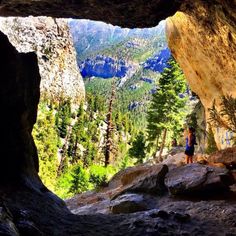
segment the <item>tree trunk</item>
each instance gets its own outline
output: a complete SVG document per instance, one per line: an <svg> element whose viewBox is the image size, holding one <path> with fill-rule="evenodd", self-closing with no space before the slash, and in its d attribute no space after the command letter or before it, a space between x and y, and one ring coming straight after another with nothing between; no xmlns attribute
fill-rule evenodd
<svg viewBox="0 0 236 236"><path fill-rule="evenodd" d="M106 136L105 153L105 166L106 168L108 164L109 166L110 161L110 159L112 148L112 114L113 102L115 95L115 82L112 86L112 90L111 97L109 105L109 108L107 116L107 125Z"/></svg>
<svg viewBox="0 0 236 236"><path fill-rule="evenodd" d="M72 132L72 127L70 124L67 130L67 134L65 138L65 142L64 144L62 156L60 163L58 167L57 174L57 176L59 176L63 173L65 166L66 168L67 162L67 156L68 144L69 138Z"/></svg>
<svg viewBox="0 0 236 236"><path fill-rule="evenodd" d="M156 145L155 152L153 156L156 160L157 157L157 153L159 148L159 136L158 134L156 141Z"/></svg>
<svg viewBox="0 0 236 236"><path fill-rule="evenodd" d="M164 129L163 135L162 142L159 155L159 160L160 162L161 158L165 144L167 132L167 129Z"/></svg>

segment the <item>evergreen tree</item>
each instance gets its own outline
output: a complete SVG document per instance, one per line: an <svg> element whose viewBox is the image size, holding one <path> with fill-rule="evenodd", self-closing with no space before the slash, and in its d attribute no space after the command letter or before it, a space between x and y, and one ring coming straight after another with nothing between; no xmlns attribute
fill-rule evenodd
<svg viewBox="0 0 236 236"><path fill-rule="evenodd" d="M59 104L58 113L56 119L56 125L58 129L58 132L61 138L65 138L67 134L68 128L69 123L70 125L71 111L71 104L69 100L65 100L67 101L64 101Z"/></svg>
<svg viewBox="0 0 236 236"><path fill-rule="evenodd" d="M182 71L172 56L168 62L168 67L162 72L157 91L153 96L147 117L148 123L147 129L148 133L148 138L156 147L156 152L159 147L160 149L159 159L161 157L162 153L164 147L166 142L167 132L170 131L175 134L179 132L182 127L183 121L185 114L184 110L186 103L186 99L181 96L186 90L186 83ZM159 145L159 139L162 138L160 148Z"/></svg>
<svg viewBox="0 0 236 236"><path fill-rule="evenodd" d="M109 105L107 117L106 122L107 123L105 147L104 151L105 157L105 168L110 162L110 158L111 156L113 143L112 136L113 127L112 120L113 103L115 96L115 84L114 82L112 86L111 97L109 101Z"/></svg>
<svg viewBox="0 0 236 236"><path fill-rule="evenodd" d="M34 127L33 132L34 139L38 150L39 162L39 174L42 180L47 187L53 190L55 185L57 174L58 163L57 154L57 133L55 125L54 127L55 118L53 114L53 111L49 109L45 103L39 103L39 110L38 114L37 121Z"/></svg>
<svg viewBox="0 0 236 236"><path fill-rule="evenodd" d="M143 163L143 159L145 158L145 148L146 150L145 143L145 137L143 132L139 132L132 144L132 146L129 150L129 154L132 158L136 158L137 160L137 164Z"/></svg>
<svg viewBox="0 0 236 236"><path fill-rule="evenodd" d="M79 165L77 165L74 169L72 173L72 177L71 186L69 190L70 193L76 194L81 193L88 190L89 184L89 176L83 168Z"/></svg>

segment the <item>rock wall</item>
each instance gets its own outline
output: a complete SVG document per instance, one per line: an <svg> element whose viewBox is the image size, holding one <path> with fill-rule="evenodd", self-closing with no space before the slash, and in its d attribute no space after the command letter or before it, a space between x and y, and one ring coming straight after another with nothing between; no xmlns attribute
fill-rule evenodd
<svg viewBox="0 0 236 236"><path fill-rule="evenodd" d="M0 84L0 100L1 114L0 118L1 132L1 137L0 148L1 152L0 161L0 186L7 184L11 187L15 184L19 182L28 186L41 189L42 185L37 174L38 168L38 159L37 152L31 133L33 126L36 121L37 111L37 104L38 106L40 92L39 91L40 78L36 55L33 53L18 53L16 49L10 44L6 36L0 32Z"/></svg>
<svg viewBox="0 0 236 236"><path fill-rule="evenodd" d="M181 0L149 0L148 2L145 0L132 0L134 1L126 0L84 0L19 0L0 0L0 16L23 16L25 17L30 15L37 16L50 16L58 18L88 19L107 22L116 25L132 28L137 28L152 27L157 25L159 21L175 13L180 5Z"/></svg>
<svg viewBox="0 0 236 236"><path fill-rule="evenodd" d="M57 101L61 98L71 98L73 103L78 103L84 99L85 93L83 80L77 67L76 57L76 53L73 45L73 41L69 31L68 21L63 19L54 19L50 17L39 17L15 18L9 17L11 18L0 18L0 30L8 36L10 41L16 48L20 52L34 52L37 54L41 79L41 96L45 96Z"/></svg>
<svg viewBox="0 0 236 236"><path fill-rule="evenodd" d="M236 97L236 14L235 9L236 5L235 1L217 1L211 2L198 0L182 6L182 11L177 12L173 17L168 18L167 23L167 36L170 49L183 70L192 90L198 95L206 110L206 119L209 118L208 108L212 106L213 101L216 100L216 104L219 106L220 100L220 96L230 94ZM229 138L229 133L222 129L218 129L214 131L218 148L224 148L231 145Z"/></svg>

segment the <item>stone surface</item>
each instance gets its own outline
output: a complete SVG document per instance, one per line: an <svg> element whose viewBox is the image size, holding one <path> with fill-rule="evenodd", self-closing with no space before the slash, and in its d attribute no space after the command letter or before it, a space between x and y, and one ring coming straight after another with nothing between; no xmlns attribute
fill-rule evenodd
<svg viewBox="0 0 236 236"><path fill-rule="evenodd" d="M13 218L11 214L8 209L1 204L0 209L0 235L9 236L18 236L20 235L18 230L13 222Z"/></svg>
<svg viewBox="0 0 236 236"><path fill-rule="evenodd" d="M9 42L6 36L0 32L0 72L1 76L0 81L0 105L2 113L0 117L1 131L1 137L0 147L1 151L0 180L1 183L6 183L23 181L27 185L33 185L37 184L42 187L37 174L38 168L38 159L37 152L31 133L34 124L36 120L37 110L37 105L39 101L39 90L40 78L36 55L33 53L18 53L14 47Z"/></svg>
<svg viewBox="0 0 236 236"><path fill-rule="evenodd" d="M236 97L236 80L235 76L236 66L236 10L236 5L235 1L223 1L215 0L210 3L205 1L197 0L186 5L181 12L177 12L173 17L168 18L167 23L167 32L168 44L175 58L178 62L183 70L187 80L191 88L199 97L206 110L206 119L209 118L208 108L210 108L215 99L218 109L220 101L220 96L228 94ZM218 148L224 148L231 145L229 138L229 134L223 129L214 130Z"/></svg>
<svg viewBox="0 0 236 236"><path fill-rule="evenodd" d="M120 1L114 0L106 0L102 1L98 0L82 0L78 1L74 0L23 0L2 0L0 3L0 15L5 16L27 16L31 15L36 16L50 16L58 18L71 18L88 19L108 22L114 25L118 25L131 28L156 26L160 20L164 19L170 15L174 14L177 9L179 8L180 4L179 0L173 0L169 1L163 0L152 0L147 3L145 0L136 0L132 1L124 0Z"/></svg>
<svg viewBox="0 0 236 236"><path fill-rule="evenodd" d="M232 167L236 165L236 147L231 147L233 148L229 148L222 150L221 150L212 154L207 157L207 161L213 163L222 163L229 167L232 166Z"/></svg>
<svg viewBox="0 0 236 236"><path fill-rule="evenodd" d="M173 164L169 169L173 179L181 179L180 184L185 181L189 183L189 187L193 187L204 180L201 176L205 174L206 179L204 183L207 187L211 186L210 190L208 189L209 194L203 195L198 194L201 189L194 189L194 195L185 194L174 198L166 194L159 196L152 193L148 194L144 193L132 194L123 193L125 188L137 184L136 179L142 179L149 178L149 174L146 168L150 168L150 172L157 170L157 166L147 166L143 165L130 168L119 173L112 179L108 187L102 189L98 192L89 192L78 195L66 201L69 208L73 212L79 215L87 214L93 219L91 214L98 213L106 214L106 222L114 219L110 211L107 208L118 200L118 210L114 216L121 217L119 223L120 228L118 232L114 232L107 235L125 235L180 235L180 232L185 233L182 235L223 235L236 232L236 223L235 219L236 215L235 201L236 197L235 192L226 191L212 191L213 187L218 180L219 174L226 178L226 169L195 164L178 167L174 170ZM139 206L135 201L136 197L140 198L141 204L144 198L144 203L147 207L146 210L130 214L128 213L123 214L120 212L128 212L136 207L140 210ZM127 176L132 173L136 173L135 178L128 180ZM121 179L125 176L127 177L125 183L128 185L122 185ZM104 220L103 226L107 230L111 230ZM111 201L114 193L119 197ZM229 185L228 179L221 180ZM124 232L123 226L128 227ZM130 196L134 196L134 199L129 199Z"/></svg>
<svg viewBox="0 0 236 236"><path fill-rule="evenodd" d="M68 20L64 19L54 19L50 17L39 17L17 18L8 17L10 18L0 18L0 30L8 36L9 40L16 48L20 52L26 53L29 52L35 52L37 56L41 80L40 89L41 97L48 97L53 100L58 101L62 98L71 100L71 102L78 105L82 99L84 101L85 91L83 80L78 70L76 58L76 53L73 45L73 41L69 29Z"/></svg>
<svg viewBox="0 0 236 236"><path fill-rule="evenodd" d="M149 171L147 171L144 176L144 174L140 174L139 171L135 172L135 168L134 166L133 171L128 174L129 175L126 174L121 177L121 183L123 183L123 185L114 195L113 193L112 199L114 199L121 195L125 193L147 193L151 194L162 195L166 192L166 188L164 183L165 175L166 175L168 171L168 167L165 165L155 165L149 167ZM124 179L127 179L127 176L129 180L129 184L124 185ZM135 174L136 172L136 178L135 176L134 178Z"/></svg>
<svg viewBox="0 0 236 236"><path fill-rule="evenodd" d="M116 198L115 200L111 201L110 206L111 211L113 214L126 213L131 213L140 211L144 211L148 209L148 207L145 200L143 196L139 194L125 194Z"/></svg>
<svg viewBox="0 0 236 236"><path fill-rule="evenodd" d="M166 176L165 183L169 190L172 195L196 194L213 194L214 192L218 192L222 190L229 190L229 186L233 184L232 178L229 174L227 169L223 168L208 166L197 164L190 164L182 167L175 168L170 171Z"/></svg>

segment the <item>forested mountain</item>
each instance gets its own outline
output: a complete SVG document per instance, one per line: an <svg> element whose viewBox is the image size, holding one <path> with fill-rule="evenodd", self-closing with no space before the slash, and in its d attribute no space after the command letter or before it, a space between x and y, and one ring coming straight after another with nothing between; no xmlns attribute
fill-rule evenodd
<svg viewBox="0 0 236 236"><path fill-rule="evenodd" d="M87 55L93 54L99 52L103 49L109 48L122 42L128 39L137 38L145 40L164 35L165 27L165 22L163 21L156 27L152 28L142 29L132 29L122 28L101 22L97 22L88 20L70 20L69 24L74 40L75 47L78 53L78 57L81 61L89 56ZM136 46L129 42L127 42L129 46Z"/></svg>
<svg viewBox="0 0 236 236"><path fill-rule="evenodd" d="M169 61L171 54L167 46L164 32L165 22L152 29L124 29L98 22L83 21L70 21L70 30L72 34L77 55L77 64L85 85L85 100L75 103L70 99L62 99L56 102L50 99L45 99L40 102L38 120L33 132L39 152L40 166L40 175L48 187L64 198L71 196L78 193L104 185L116 172L129 166L141 163L149 158L159 149L159 143L155 141L155 147L150 147L151 141L147 139L147 117L149 106L153 97L160 89L162 75L166 68L170 66ZM167 133L166 142L168 145L173 131ZM180 96L180 100L187 95L177 92L176 97ZM182 116L178 116L179 120L183 121Z"/></svg>
<svg viewBox="0 0 236 236"><path fill-rule="evenodd" d="M109 99L112 81L114 81L116 89L116 100L114 105L116 109L123 113L127 113L137 121L139 128L144 128L146 124L145 114L147 106L152 94L156 91L158 80L171 54L167 46L165 35L165 21L163 21L157 26L153 28L143 29L123 29L119 27L106 24L102 22L97 22L85 20L72 20L69 24L77 54L77 62L85 82L86 90L94 94L104 96Z"/></svg>

